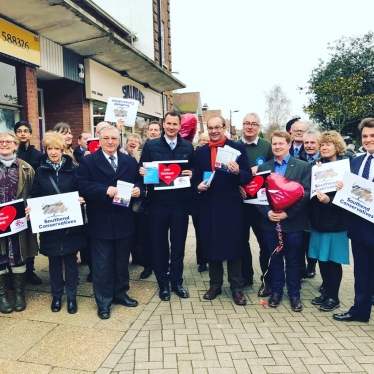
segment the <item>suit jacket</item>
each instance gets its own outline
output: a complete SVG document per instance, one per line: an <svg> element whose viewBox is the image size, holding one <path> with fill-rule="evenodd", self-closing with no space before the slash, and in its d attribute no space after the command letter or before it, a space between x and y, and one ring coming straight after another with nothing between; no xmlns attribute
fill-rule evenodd
<svg viewBox="0 0 374 374"><path fill-rule="evenodd" d="M311 165L308 163L297 159L291 156L285 172L284 177L291 181L299 182L304 188L304 195L296 204L285 210L288 216L287 218L281 221L281 227L283 232L293 232L302 231L308 228L309 205L311 181ZM272 208L270 206L262 205L256 205L256 206L262 215L261 226L264 229L270 231L274 230L276 226L275 222L269 220L268 213ZM269 170L273 173L275 170L275 163L273 159L258 167L258 172Z"/></svg>
<svg viewBox="0 0 374 374"><path fill-rule="evenodd" d="M111 204L113 200L106 194L109 186L116 186L118 180L136 184L135 187L139 187L143 196L144 192L143 187L139 176L137 162L133 157L117 152L118 159L117 170L115 172L100 148L94 153L82 158L79 166L76 170L75 176L76 188L78 189L80 196L84 197L87 206L88 226L88 234L94 238L113 240L120 239L134 234L134 219L131 207L127 208Z"/></svg>
<svg viewBox="0 0 374 374"><path fill-rule="evenodd" d="M292 140L292 144L289 152L291 156L294 156L294 143ZM304 145L305 144L302 144L300 149L298 155L303 154L305 154Z"/></svg>
<svg viewBox="0 0 374 374"><path fill-rule="evenodd" d="M364 244L370 247L374 247L374 224L371 222L352 213L349 218L348 237L353 241ZM351 164L351 172L357 175L359 174L359 171L366 154L360 156L356 158L351 159L350 166ZM374 167L373 163L372 161L371 167Z"/></svg>

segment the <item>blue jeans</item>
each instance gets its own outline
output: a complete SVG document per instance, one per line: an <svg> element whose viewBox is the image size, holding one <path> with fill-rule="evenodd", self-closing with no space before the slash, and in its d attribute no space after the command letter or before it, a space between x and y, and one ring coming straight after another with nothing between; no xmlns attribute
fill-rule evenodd
<svg viewBox="0 0 374 374"><path fill-rule="evenodd" d="M271 256L270 265L270 269L272 281L272 293L283 295L283 289L286 284L289 298L300 298L300 293L301 285L299 267L299 255L301 248L303 236L303 231L288 233L282 232L283 244L283 248L279 253L275 253ZM264 238L269 252L271 255L279 243L277 230L271 231L263 230Z"/></svg>

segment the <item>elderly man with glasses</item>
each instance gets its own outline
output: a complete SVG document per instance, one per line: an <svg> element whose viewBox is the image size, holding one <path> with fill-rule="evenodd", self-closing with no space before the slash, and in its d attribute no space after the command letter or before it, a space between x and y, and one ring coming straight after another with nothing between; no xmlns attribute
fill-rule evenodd
<svg viewBox="0 0 374 374"><path fill-rule="evenodd" d="M305 157L305 153L303 141L304 133L308 130L308 126L304 123L300 121L297 121L292 124L291 129L291 133L292 141L290 151L289 150L290 155L296 158Z"/></svg>

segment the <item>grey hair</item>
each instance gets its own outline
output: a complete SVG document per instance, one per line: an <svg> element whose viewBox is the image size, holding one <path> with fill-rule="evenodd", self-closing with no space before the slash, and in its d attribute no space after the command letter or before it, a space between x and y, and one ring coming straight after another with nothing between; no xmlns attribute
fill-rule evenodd
<svg viewBox="0 0 374 374"><path fill-rule="evenodd" d="M261 123L259 115L256 113L253 112L246 114L244 118L246 118L246 117L251 115L252 116L256 117L256 119L259 125L261 125Z"/></svg>
<svg viewBox="0 0 374 374"><path fill-rule="evenodd" d="M117 129L117 128L111 125L103 127L100 131L100 138L102 137L105 131L112 130L116 130L119 140L120 138L120 133Z"/></svg>
<svg viewBox="0 0 374 374"><path fill-rule="evenodd" d="M291 126L291 131L292 131L295 125L301 124L304 125L308 130L308 126L309 127L307 123L301 121L298 121L294 122Z"/></svg>
<svg viewBox="0 0 374 374"><path fill-rule="evenodd" d="M309 136L316 136L318 140L318 143L321 135L321 134L318 130L310 129L311 130L307 130L304 134L303 137L303 141L305 141L306 137Z"/></svg>
<svg viewBox="0 0 374 374"><path fill-rule="evenodd" d="M130 134L126 136L126 144L129 140L129 138L136 138L139 142L140 144L141 140L141 137L136 133L130 133Z"/></svg>

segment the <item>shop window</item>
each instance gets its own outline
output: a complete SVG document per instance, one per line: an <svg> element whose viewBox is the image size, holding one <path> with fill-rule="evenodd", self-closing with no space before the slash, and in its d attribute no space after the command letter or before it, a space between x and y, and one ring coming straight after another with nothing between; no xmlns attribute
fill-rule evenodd
<svg viewBox="0 0 374 374"><path fill-rule="evenodd" d="M1 80L0 89L0 103L11 105L17 105L18 103L17 85L16 74L16 67L0 62L0 82Z"/></svg>
<svg viewBox="0 0 374 374"><path fill-rule="evenodd" d="M13 131L15 123L19 121L20 115L19 110L14 108L0 107L0 132L11 131Z"/></svg>

